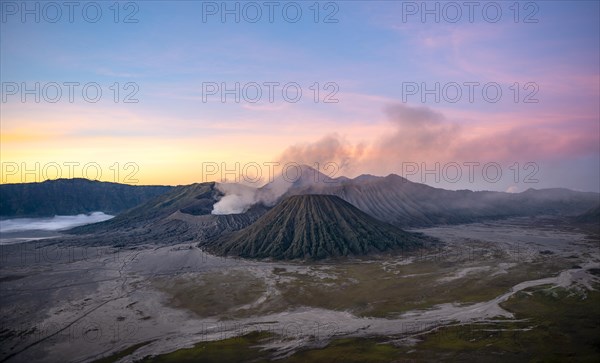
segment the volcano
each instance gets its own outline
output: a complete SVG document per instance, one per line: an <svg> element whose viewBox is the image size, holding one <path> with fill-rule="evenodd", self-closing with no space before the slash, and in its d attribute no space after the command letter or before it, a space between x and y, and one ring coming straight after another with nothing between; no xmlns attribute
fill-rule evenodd
<svg viewBox="0 0 600 363"><path fill-rule="evenodd" d="M393 250L412 250L423 246L429 238L417 233L410 233L372 217L337 196L329 195L299 195L286 198L248 227L221 237L203 246L212 252L221 255L231 255L249 258L297 259L321 259L332 257L365 255L369 253Z"/></svg>

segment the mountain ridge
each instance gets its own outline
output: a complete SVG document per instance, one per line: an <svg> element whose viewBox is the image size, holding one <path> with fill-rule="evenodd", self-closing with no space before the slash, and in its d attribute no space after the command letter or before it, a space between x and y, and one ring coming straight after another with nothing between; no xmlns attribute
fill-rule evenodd
<svg viewBox="0 0 600 363"><path fill-rule="evenodd" d="M108 214L117 214L140 204L170 190L171 186L151 185L145 185L141 186L91 180L82 178L74 178L70 179L63 178L32 183L0 184L0 217L48 217L56 215L73 215L101 211Z"/></svg>
<svg viewBox="0 0 600 363"><path fill-rule="evenodd" d="M396 249L413 250L424 245L424 242L430 240L419 234L407 232L372 217L337 196L312 194L291 196L282 201L249 226L235 232L227 234L201 246L218 255L233 255L246 258L297 259L320 259L333 257L356 256L376 252L383 252Z"/></svg>
<svg viewBox="0 0 600 363"><path fill-rule="evenodd" d="M401 227L424 227L440 224L452 224L469 223L489 219L505 218L513 216L550 215L577 215L597 204L600 199L600 194L591 192L578 192L562 188L553 189L529 190L519 193L511 193L490 191L448 190L410 181L396 174L390 174L385 177L356 178L340 184L330 185L323 183L288 189L283 197L306 194L323 194L336 195L376 218Z"/></svg>
<svg viewBox="0 0 600 363"><path fill-rule="evenodd" d="M396 174L391 174L385 177L364 175L353 179L338 179L332 183L323 182L315 183L313 175L322 178L323 174L309 174L306 180L291 186L280 185L282 194L272 199L271 204L259 202L245 209L245 213L229 214L212 214L214 205L228 194L214 182L200 183L171 187L155 196L147 198L131 208L121 211L113 220L77 227L67 232L76 236L86 236L86 242L93 244L149 243L155 241L161 243L175 243L185 241L206 242L224 233L229 233L248 227L284 199L295 195L318 194L337 196L377 220L402 228L428 227L436 225L469 223L493 219L521 216L549 215L572 216L581 214L599 204L600 194L559 189L539 190L532 189L519 193L462 190L452 191L412 182ZM91 181L85 181L91 185L106 185ZM256 193L265 192L268 188L256 189ZM63 189L61 193L68 193L69 189Z"/></svg>

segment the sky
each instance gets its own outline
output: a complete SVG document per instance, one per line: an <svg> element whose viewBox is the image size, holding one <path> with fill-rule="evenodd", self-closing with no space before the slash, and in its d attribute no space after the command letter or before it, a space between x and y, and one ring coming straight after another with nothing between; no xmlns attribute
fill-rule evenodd
<svg viewBox="0 0 600 363"><path fill-rule="evenodd" d="M1 80L0 145L1 183L29 182L62 177L80 177L133 184L184 184L209 181L233 181L259 185L299 164L308 164L331 176L386 175L392 173L442 188L519 192L531 188L563 188L600 192L600 1L473 2L467 7L464 2L361 1L285 2L140 1L50 2L2 0L0 10L0 76Z"/></svg>

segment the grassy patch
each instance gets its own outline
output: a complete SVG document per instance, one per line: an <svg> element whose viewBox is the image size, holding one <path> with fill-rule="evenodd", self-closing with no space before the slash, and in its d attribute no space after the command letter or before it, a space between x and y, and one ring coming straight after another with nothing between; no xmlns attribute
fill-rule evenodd
<svg viewBox="0 0 600 363"><path fill-rule="evenodd" d="M152 342L150 341L146 342L142 342L115 353L111 355L97 360L92 363L111 363L116 362L120 359L125 357L131 354L138 349Z"/></svg>
<svg viewBox="0 0 600 363"><path fill-rule="evenodd" d="M405 349L396 347L390 344L381 343L377 340L373 339L353 338L349 339L342 339L336 340L323 349L314 349L301 351L287 358L279 361L283 363L309 363L328 362L351 363L364 363L403 362L402 358L405 357Z"/></svg>
<svg viewBox="0 0 600 363"><path fill-rule="evenodd" d="M537 287L517 293L501 306L514 313L516 318L526 321L510 321L487 324L471 324L444 328L425 336L424 340L415 347L420 358L442 357L451 361L494 362L498 361L557 362L600 362L600 292L594 291L584 294L559 288Z"/></svg>
<svg viewBox="0 0 600 363"><path fill-rule="evenodd" d="M285 272L280 274L295 278L290 282L278 283L277 288L282 292L280 305L290 307L309 306L335 310L348 310L359 316L390 317L409 310L430 308L435 305L449 302L472 303L487 301L506 292L513 286L521 282L550 276L564 268L568 263L557 258L547 259L533 263L523 263L510 269L507 273L494 274L495 266L503 260L492 260L483 264L441 261L421 261L406 265L395 266L391 269L384 269L380 263L345 263L326 270L326 272L338 276L336 280L329 281L310 275ZM490 266L490 270L482 270L451 281L440 282L440 279L464 268Z"/></svg>
<svg viewBox="0 0 600 363"><path fill-rule="evenodd" d="M194 347L182 349L169 353L152 357L147 357L140 361L146 363L169 363L173 362L184 363L213 363L223 363L244 362L265 361L268 353L261 350L255 346L265 340L270 338L273 334L264 332L253 332L246 335L217 341L197 343Z"/></svg>
<svg viewBox="0 0 600 363"><path fill-rule="evenodd" d="M245 311L236 311L236 309L244 305L253 303L265 292L266 287L263 281L250 274L239 271L229 271L231 272L211 273L191 278L185 277L180 277L173 279L162 279L154 281L154 286L170 295L169 305L191 311L200 317L218 316L224 319L246 316Z"/></svg>
<svg viewBox="0 0 600 363"><path fill-rule="evenodd" d="M496 257L480 261L447 261L426 260L404 265L391 265L388 259L365 261L347 261L334 264L323 263L310 265L310 272L289 270L277 267L272 271L277 293L266 294L267 298L258 304L252 305L268 290L264 280L241 270L156 280L155 286L170 296L169 305L189 310L201 317L218 317L225 320L279 312L304 306L350 311L355 315L369 317L393 317L405 311L430 308L438 304L453 302L466 304L487 301L508 291L513 286L521 282L550 276L567 267L571 266L573 262L556 257L547 257L536 262L522 263L512 267L505 273L497 273L499 264L507 261ZM476 268L470 273L450 281L440 281L445 277L451 276L466 268Z"/></svg>
<svg viewBox="0 0 600 363"><path fill-rule="evenodd" d="M162 355L143 358L142 363L201 362L205 363L218 362L230 363L237 362L265 362L272 361L272 351L260 349L258 345L275 336L265 332L253 332L244 336L217 341L198 343L192 348L183 349ZM335 340L323 349L311 349L298 352L291 356L276 361L282 363L318 363L323 362L368 363L399 362L403 356L405 348L399 348L390 344L380 343L377 339L350 338Z"/></svg>
<svg viewBox="0 0 600 363"><path fill-rule="evenodd" d="M516 294L503 304L504 308L514 313L518 320L502 319L495 322L448 326L422 336L420 341L414 346L397 346L386 342L384 338L348 338L333 340L325 348L301 350L290 356L276 361L280 363L345 362L419 362L423 361L450 362L458 361L465 362L600 362L600 292L594 291L584 294L558 288L536 287ZM258 345L278 336L264 332L254 332L244 336L211 342L202 342L189 349L183 349L163 355L145 358L143 362L265 362L273 360L273 352L259 349Z"/></svg>

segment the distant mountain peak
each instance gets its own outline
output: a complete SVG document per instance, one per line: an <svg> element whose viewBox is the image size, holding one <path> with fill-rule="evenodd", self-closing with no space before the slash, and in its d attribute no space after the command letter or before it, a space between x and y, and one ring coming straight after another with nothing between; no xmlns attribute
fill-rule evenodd
<svg viewBox="0 0 600 363"><path fill-rule="evenodd" d="M402 181L409 182L411 181L406 178L394 173L390 173L392 174L389 174L384 178L389 179L399 180Z"/></svg>
<svg viewBox="0 0 600 363"><path fill-rule="evenodd" d="M351 180L358 182L365 182L382 179L384 177L377 176L370 174L362 174Z"/></svg>
<svg viewBox="0 0 600 363"><path fill-rule="evenodd" d="M328 176L319 170L307 165L303 164L298 167L302 171L299 173L296 172L294 167L288 167L287 170L288 172L286 176L287 181L292 183L295 186L302 186L310 184L329 183L336 179Z"/></svg>

